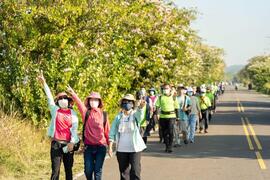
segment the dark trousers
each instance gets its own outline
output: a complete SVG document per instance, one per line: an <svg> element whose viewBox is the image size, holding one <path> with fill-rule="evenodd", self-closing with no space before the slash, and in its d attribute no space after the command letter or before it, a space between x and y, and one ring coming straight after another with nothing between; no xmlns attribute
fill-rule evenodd
<svg viewBox="0 0 270 180"><path fill-rule="evenodd" d="M162 129L163 136L166 146L166 150L172 150L172 146L174 137L173 128L174 128L175 118L160 118L160 125Z"/></svg>
<svg viewBox="0 0 270 180"><path fill-rule="evenodd" d="M102 169L106 154L106 147L101 145L102 146L86 145L86 147L84 153L84 170L87 180L93 180L91 179L100 180L102 179ZM94 173L94 177L93 179L93 175Z"/></svg>
<svg viewBox="0 0 270 180"><path fill-rule="evenodd" d="M202 119L200 119L200 130L203 130L203 127L206 131L208 129L209 121L209 110L203 110L201 111L202 115Z"/></svg>
<svg viewBox="0 0 270 180"><path fill-rule="evenodd" d="M60 144L60 143L56 141L52 141L51 144L51 149L50 153L51 157L51 167L52 169L51 180L59 180L60 169L62 158L63 160L64 166L66 178L66 180L72 180L72 168L74 160L73 158L74 154L72 151L72 153L68 152L69 153L64 153L62 149L67 144Z"/></svg>
<svg viewBox="0 0 270 180"><path fill-rule="evenodd" d="M120 180L140 180L141 166L141 162L140 164L141 158L141 152L133 152L129 153L123 152L117 152L116 154L119 166L120 176Z"/></svg>

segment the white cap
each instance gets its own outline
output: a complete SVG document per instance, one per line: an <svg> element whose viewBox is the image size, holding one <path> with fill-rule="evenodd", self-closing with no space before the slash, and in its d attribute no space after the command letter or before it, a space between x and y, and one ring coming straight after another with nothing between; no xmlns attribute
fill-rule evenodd
<svg viewBox="0 0 270 180"><path fill-rule="evenodd" d="M206 92L206 89L205 88L201 88L201 92L204 93Z"/></svg>
<svg viewBox="0 0 270 180"><path fill-rule="evenodd" d="M189 87L187 88L187 92L193 92L193 88Z"/></svg>

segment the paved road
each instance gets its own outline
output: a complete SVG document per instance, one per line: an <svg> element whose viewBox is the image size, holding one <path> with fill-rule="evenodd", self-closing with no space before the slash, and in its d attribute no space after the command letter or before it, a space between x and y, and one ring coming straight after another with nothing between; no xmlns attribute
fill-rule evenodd
<svg viewBox="0 0 270 180"><path fill-rule="evenodd" d="M142 171L141 175L143 180L177 180L181 179L186 180L254 180L270 180L270 97L251 91L246 90L242 88L238 92L229 88L219 100L217 111L210 126L208 134L197 134L194 144L190 144L186 146L175 148L173 154L168 154L164 153L164 148L163 144L158 143L158 138L155 134L150 138L147 151L143 153L142 161ZM106 160L104 167L103 180L120 180L117 161L114 157ZM86 179L82 177L77 179Z"/></svg>

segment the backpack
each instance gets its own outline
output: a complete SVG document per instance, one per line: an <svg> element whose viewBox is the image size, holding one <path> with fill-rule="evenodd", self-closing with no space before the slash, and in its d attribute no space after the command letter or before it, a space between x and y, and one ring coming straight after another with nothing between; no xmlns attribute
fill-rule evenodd
<svg viewBox="0 0 270 180"><path fill-rule="evenodd" d="M86 113L83 125L82 134L82 140L84 143L85 138L84 134L85 130L85 126L89 117L90 113L90 110L92 109L88 109ZM107 119L107 112L105 111L103 111L103 127L105 128L106 123Z"/></svg>

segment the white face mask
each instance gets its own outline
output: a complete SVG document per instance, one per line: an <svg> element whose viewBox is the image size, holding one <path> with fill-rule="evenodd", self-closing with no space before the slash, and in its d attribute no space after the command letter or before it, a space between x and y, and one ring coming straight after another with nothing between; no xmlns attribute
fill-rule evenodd
<svg viewBox="0 0 270 180"><path fill-rule="evenodd" d="M62 108L68 108L68 100L66 99L62 99L58 101L58 103L61 109Z"/></svg>
<svg viewBox="0 0 270 180"><path fill-rule="evenodd" d="M89 103L92 108L98 108L99 104L99 100L89 100Z"/></svg>
<svg viewBox="0 0 270 180"><path fill-rule="evenodd" d="M170 89L164 89L163 92L165 95L169 95L170 93Z"/></svg>
<svg viewBox="0 0 270 180"><path fill-rule="evenodd" d="M150 91L150 95L153 96L155 94L154 91Z"/></svg>

